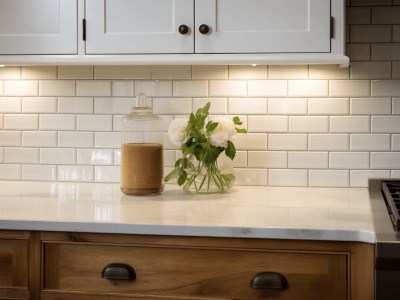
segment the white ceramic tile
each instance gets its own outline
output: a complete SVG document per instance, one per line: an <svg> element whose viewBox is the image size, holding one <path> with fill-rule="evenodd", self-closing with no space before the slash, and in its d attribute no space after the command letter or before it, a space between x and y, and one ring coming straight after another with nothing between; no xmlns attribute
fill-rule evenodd
<svg viewBox="0 0 400 300"><path fill-rule="evenodd" d="M102 80L80 80L76 81L76 95L79 96L111 96L111 83L110 81Z"/></svg>
<svg viewBox="0 0 400 300"><path fill-rule="evenodd" d="M372 152L371 155L371 169L400 169L400 152Z"/></svg>
<svg viewBox="0 0 400 300"><path fill-rule="evenodd" d="M308 177L307 175L307 171L305 170L278 169L270 169L268 173L268 185L271 186L307 186Z"/></svg>
<svg viewBox="0 0 400 300"><path fill-rule="evenodd" d="M57 111L57 98L55 97L27 97L22 99L22 111L25 113L56 113Z"/></svg>
<svg viewBox="0 0 400 300"><path fill-rule="evenodd" d="M288 115L307 114L307 99L305 98L269 98L268 101L268 114L277 114Z"/></svg>
<svg viewBox="0 0 400 300"><path fill-rule="evenodd" d="M152 79L190 79L191 77L191 66L187 65L174 65L176 66L168 65L161 65L157 66L151 66Z"/></svg>
<svg viewBox="0 0 400 300"><path fill-rule="evenodd" d="M383 7L385 6L381 6L377 7L373 7L372 10L372 23L375 24L399 24L399 20L400 8L397 6L391 6ZM399 5L399 3L394 3L395 5Z"/></svg>
<svg viewBox="0 0 400 300"><path fill-rule="evenodd" d="M110 115L77 115L77 130L90 131L112 131L112 116Z"/></svg>
<svg viewBox="0 0 400 300"><path fill-rule="evenodd" d="M229 98L228 101L228 113L231 114L266 114L267 112L267 99L265 98Z"/></svg>
<svg viewBox="0 0 400 300"><path fill-rule="evenodd" d="M75 81L73 80L41 80L39 83L39 90L40 96L74 96L75 94Z"/></svg>
<svg viewBox="0 0 400 300"><path fill-rule="evenodd" d="M89 97L59 97L58 100L58 112L62 114L74 113L81 114L88 113L93 113L93 98Z"/></svg>
<svg viewBox="0 0 400 300"><path fill-rule="evenodd" d="M329 152L329 168L332 169L369 169L369 152Z"/></svg>
<svg viewBox="0 0 400 300"><path fill-rule="evenodd" d="M268 171L264 169L236 169L235 172L235 184L240 185L244 185L244 186L248 185L253 186L251 185L260 186L266 186L268 183Z"/></svg>
<svg viewBox="0 0 400 300"><path fill-rule="evenodd" d="M53 165L23 165L22 168L22 180L46 181L55 181L57 178L57 166Z"/></svg>
<svg viewBox="0 0 400 300"><path fill-rule="evenodd" d="M13 164L0 164L0 180L20 180L21 178L21 165Z"/></svg>
<svg viewBox="0 0 400 300"><path fill-rule="evenodd" d="M328 152L288 152L288 168L297 169L319 169L328 168Z"/></svg>
<svg viewBox="0 0 400 300"><path fill-rule="evenodd" d="M192 68L192 79L228 79L228 66L224 65L193 65Z"/></svg>
<svg viewBox="0 0 400 300"><path fill-rule="evenodd" d="M243 80L210 80L209 83L209 96L214 97L239 97L246 96L247 94L247 81ZM249 96L251 96L250 94L249 92ZM250 86L249 89L250 91Z"/></svg>
<svg viewBox="0 0 400 300"><path fill-rule="evenodd" d="M371 58L372 60L381 61L385 61L400 60L400 44L398 43L374 43L376 44L371 44Z"/></svg>
<svg viewBox="0 0 400 300"><path fill-rule="evenodd" d="M368 61L370 60L371 52L371 48L370 44L347 44L346 47L346 54L350 59L352 61Z"/></svg>
<svg viewBox="0 0 400 300"><path fill-rule="evenodd" d="M62 131L58 133L58 146L61 147L80 147L89 148L94 146L94 134L91 132L87 132L67 131Z"/></svg>
<svg viewBox="0 0 400 300"><path fill-rule="evenodd" d="M133 98L115 98L102 97L100 98L94 98L94 113L97 114L128 114L131 110L131 109L135 104L135 99Z"/></svg>
<svg viewBox="0 0 400 300"><path fill-rule="evenodd" d="M377 97L391 97L400 96L400 80L373 80L372 83L372 96Z"/></svg>
<svg viewBox="0 0 400 300"><path fill-rule="evenodd" d="M248 167L263 168L287 168L288 165L287 152L283 151L249 151L248 154Z"/></svg>
<svg viewBox="0 0 400 300"><path fill-rule="evenodd" d="M93 66L58 66L58 79L93 79Z"/></svg>
<svg viewBox="0 0 400 300"><path fill-rule="evenodd" d="M111 165L113 162L113 150L111 149L77 149L77 164L84 165Z"/></svg>
<svg viewBox="0 0 400 300"><path fill-rule="evenodd" d="M4 98L0 98L0 112L3 113L17 113L21 112L21 98L17 97L2 97Z"/></svg>
<svg viewBox="0 0 400 300"><path fill-rule="evenodd" d="M121 150L119 149L115 149L113 150L114 156L114 161L113 159L114 163L112 164L116 165L120 165L121 163ZM166 153L169 150L165 150ZM170 152L174 152L173 150ZM174 162L175 164L175 159Z"/></svg>
<svg viewBox="0 0 400 300"><path fill-rule="evenodd" d="M392 137L392 145L391 150L394 151L400 151L400 134L393 134ZM386 150L388 149L383 149Z"/></svg>
<svg viewBox="0 0 400 300"><path fill-rule="evenodd" d="M2 96L4 92L3 89L4 84L2 80L0 80L0 96Z"/></svg>
<svg viewBox="0 0 400 300"><path fill-rule="evenodd" d="M384 42L391 42L391 26L387 25L352 25L350 28L350 42L353 43L373 42L377 43Z"/></svg>
<svg viewBox="0 0 400 300"><path fill-rule="evenodd" d="M209 109L210 114L227 114L228 112L228 100L225 98L194 98L193 101L193 111L197 111L197 109L198 109L205 106L209 101L211 105L210 110Z"/></svg>
<svg viewBox="0 0 400 300"><path fill-rule="evenodd" d="M39 149L35 148L6 148L5 151L5 162L8 163L15 163L32 164L39 163Z"/></svg>
<svg viewBox="0 0 400 300"><path fill-rule="evenodd" d="M132 81L125 80L123 81L112 81L112 96L128 97L132 97L135 95L134 82Z"/></svg>
<svg viewBox="0 0 400 300"><path fill-rule="evenodd" d="M119 132L95 132L95 147L98 148L120 148L121 144L121 133Z"/></svg>
<svg viewBox="0 0 400 300"><path fill-rule="evenodd" d="M163 162L164 166L169 167L174 167L176 160L176 154L175 150L164 150ZM120 165L120 153L118 153L117 156L117 161L115 158L116 155L114 154L114 165Z"/></svg>
<svg viewBox="0 0 400 300"><path fill-rule="evenodd" d="M40 149L40 163L43 164L75 164L76 162L76 150L72 148L44 148Z"/></svg>
<svg viewBox="0 0 400 300"><path fill-rule="evenodd" d="M248 131L251 132L287 132L288 130L288 116L249 116L248 119Z"/></svg>
<svg viewBox="0 0 400 300"><path fill-rule="evenodd" d="M350 149L358 151L379 151L390 150L390 134L350 134Z"/></svg>
<svg viewBox="0 0 400 300"><path fill-rule="evenodd" d="M4 148L0 148L0 163L4 163L4 156L5 156L4 152L5 152Z"/></svg>
<svg viewBox="0 0 400 300"><path fill-rule="evenodd" d="M97 79L151 79L151 66L139 65L135 66L131 65L122 66L124 65L119 65L115 66L94 66L94 78Z"/></svg>
<svg viewBox="0 0 400 300"><path fill-rule="evenodd" d="M268 150L307 150L307 135L305 134L269 134L268 137Z"/></svg>
<svg viewBox="0 0 400 300"><path fill-rule="evenodd" d="M44 114L39 116L39 126L40 130L74 130L75 128L75 116L73 115L55 114Z"/></svg>
<svg viewBox="0 0 400 300"><path fill-rule="evenodd" d="M96 166L95 169L95 182L105 182L116 183L120 182L120 167L118 166Z"/></svg>
<svg viewBox="0 0 400 300"><path fill-rule="evenodd" d="M324 97L328 96L328 80L289 80L288 85L288 95L292 97Z"/></svg>
<svg viewBox="0 0 400 300"><path fill-rule="evenodd" d="M57 133L53 131L24 131L26 132L22 132L22 145L25 147L57 147Z"/></svg>
<svg viewBox="0 0 400 300"><path fill-rule="evenodd" d="M370 96L370 80L330 80L329 83L329 97L365 97Z"/></svg>
<svg viewBox="0 0 400 300"><path fill-rule="evenodd" d="M392 103L390 98L352 98L350 101L350 108L351 114L356 115L383 114L391 114L392 107Z"/></svg>
<svg viewBox="0 0 400 300"><path fill-rule="evenodd" d="M392 101L392 114L396 114L396 115L400 114L400 98L393 98Z"/></svg>
<svg viewBox="0 0 400 300"><path fill-rule="evenodd" d="M4 95L7 96L38 96L38 81L34 80L26 80L22 81L12 80L6 80L8 81L4 81Z"/></svg>
<svg viewBox="0 0 400 300"><path fill-rule="evenodd" d="M57 77L57 67L55 66L22 66L22 74L21 78L24 79L56 79Z"/></svg>
<svg viewBox="0 0 400 300"><path fill-rule="evenodd" d="M289 132L304 133L315 133L328 132L329 128L329 118L325 116L305 116L307 117L299 116L290 116L289 119Z"/></svg>
<svg viewBox="0 0 400 300"><path fill-rule="evenodd" d="M400 61L393 61L392 64L392 79L400 79ZM399 39L400 42L400 24L398 27Z"/></svg>
<svg viewBox="0 0 400 300"><path fill-rule="evenodd" d="M234 160L234 167L237 168L244 168L248 166L248 152L246 151L236 151L236 154Z"/></svg>
<svg viewBox="0 0 400 300"><path fill-rule="evenodd" d="M390 178L390 171L388 170L350 170L350 187L368 187L368 179L371 178Z"/></svg>
<svg viewBox="0 0 400 300"><path fill-rule="evenodd" d="M398 178L396 179L400 178L400 170L392 170L391 173L391 178Z"/></svg>
<svg viewBox="0 0 400 300"><path fill-rule="evenodd" d="M287 81L285 80L250 80L252 81L248 81L248 96L251 97L286 97L287 95Z"/></svg>
<svg viewBox="0 0 400 300"><path fill-rule="evenodd" d="M347 170L309 170L309 186L332 187L348 187L350 178L349 171Z"/></svg>
<svg viewBox="0 0 400 300"><path fill-rule="evenodd" d="M177 80L173 81L173 96L176 97L206 97L208 94L208 81L204 80L182 80L180 81Z"/></svg>
<svg viewBox="0 0 400 300"><path fill-rule="evenodd" d="M21 132L17 131L0 131L0 146L21 146Z"/></svg>
<svg viewBox="0 0 400 300"><path fill-rule="evenodd" d="M268 66L264 65L258 65L254 66L248 65L230 65L229 68L229 79L248 79L246 80L255 79L267 79L268 75L267 70L268 70Z"/></svg>
<svg viewBox="0 0 400 300"><path fill-rule="evenodd" d="M372 116L371 119L372 126L371 127L371 131L377 133L400 133L400 116Z"/></svg>
<svg viewBox="0 0 400 300"><path fill-rule="evenodd" d="M236 149L241 150L267 150L268 142L267 135L265 134L250 133L246 134L240 134L236 135L236 136L233 142L234 142Z"/></svg>
<svg viewBox="0 0 400 300"><path fill-rule="evenodd" d="M354 79L391 79L391 71L392 67L390 62L352 62L350 67L351 73L351 78Z"/></svg>
<svg viewBox="0 0 400 300"><path fill-rule="evenodd" d="M268 68L268 78L271 79L308 79L308 75L309 75L308 65L270 65Z"/></svg>
<svg viewBox="0 0 400 300"><path fill-rule="evenodd" d="M61 165L59 166L58 167L58 180L61 181L85 182L93 182L94 176L94 171L92 166L85 166L65 165Z"/></svg>
<svg viewBox="0 0 400 300"><path fill-rule="evenodd" d="M21 115L17 114L19 115L4 115L4 129L17 130L34 130L38 129L38 115L33 115L29 114Z"/></svg>
<svg viewBox="0 0 400 300"><path fill-rule="evenodd" d="M349 68L341 68L340 66L336 65L310 65L309 68L309 78L312 79L348 79L349 77Z"/></svg>
<svg viewBox="0 0 400 300"><path fill-rule="evenodd" d="M9 79L7 80L14 79L20 79L21 77L21 67L17 66L5 66L7 67L0 68L0 79Z"/></svg>
<svg viewBox="0 0 400 300"><path fill-rule="evenodd" d="M328 151L349 150L349 134L310 134L308 137L308 149L315 151L326 150Z"/></svg>
<svg viewBox="0 0 400 300"><path fill-rule="evenodd" d="M370 130L370 117L366 116L331 116L330 119L330 128L331 132L344 133L368 133Z"/></svg>
<svg viewBox="0 0 400 300"><path fill-rule="evenodd" d="M308 101L308 113L311 115L345 115L349 114L349 98L309 98Z"/></svg>
<svg viewBox="0 0 400 300"><path fill-rule="evenodd" d="M164 80L156 80L150 81L139 80L135 81L135 94L138 95L142 93L149 97L169 97L173 95L172 81Z"/></svg>
<svg viewBox="0 0 400 300"><path fill-rule="evenodd" d="M156 114L182 114L187 115L191 113L192 111L192 102L190 98L154 98L153 101L153 112Z"/></svg>

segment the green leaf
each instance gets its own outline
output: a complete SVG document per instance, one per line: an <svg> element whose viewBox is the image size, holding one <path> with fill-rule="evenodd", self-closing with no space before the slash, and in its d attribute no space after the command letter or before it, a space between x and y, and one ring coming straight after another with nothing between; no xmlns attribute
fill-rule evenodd
<svg viewBox="0 0 400 300"><path fill-rule="evenodd" d="M247 132L247 130L243 128L236 128L238 127L235 128L237 133L241 133L246 134Z"/></svg>
<svg viewBox="0 0 400 300"><path fill-rule="evenodd" d="M243 123L238 116L235 116L233 119L234 124L237 125L242 125Z"/></svg>
<svg viewBox="0 0 400 300"><path fill-rule="evenodd" d="M202 109L202 113L208 116L209 112L209 111L211 104L209 101Z"/></svg>
<svg viewBox="0 0 400 300"><path fill-rule="evenodd" d="M177 170L175 169L173 170L169 173L169 174L164 177L164 181L167 182L171 180L172 179L176 178L177 174Z"/></svg>
<svg viewBox="0 0 400 300"><path fill-rule="evenodd" d="M179 186L182 186L185 182L187 178L187 174L184 170L179 176L177 182Z"/></svg>
<svg viewBox="0 0 400 300"><path fill-rule="evenodd" d="M226 149L225 148L225 153L227 157L228 157L232 160L233 160L236 154L236 149L234 145L231 141L228 141L228 145Z"/></svg>
<svg viewBox="0 0 400 300"><path fill-rule="evenodd" d="M213 131L218 125L218 123L216 122L209 121L206 126L206 132L209 133Z"/></svg>

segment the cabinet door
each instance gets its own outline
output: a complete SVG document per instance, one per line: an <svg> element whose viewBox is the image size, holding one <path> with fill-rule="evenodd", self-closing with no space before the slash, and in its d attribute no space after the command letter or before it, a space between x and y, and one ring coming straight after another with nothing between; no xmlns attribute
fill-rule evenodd
<svg viewBox="0 0 400 300"><path fill-rule="evenodd" d="M77 0L0 0L0 54L77 54Z"/></svg>
<svg viewBox="0 0 400 300"><path fill-rule="evenodd" d="M194 0L86 0L87 37L86 42L86 54L131 54L140 53L144 54L149 53L193 53L193 34L192 30L194 21L193 11L194 7ZM189 31L185 34L178 33L180 25L184 25L188 26Z"/></svg>
<svg viewBox="0 0 400 300"><path fill-rule="evenodd" d="M256 53L321 52L330 52L330 0L209 0L196 1L195 9L196 13L196 32L195 49L196 53ZM198 27L203 24L209 26L210 30L207 34L201 34Z"/></svg>

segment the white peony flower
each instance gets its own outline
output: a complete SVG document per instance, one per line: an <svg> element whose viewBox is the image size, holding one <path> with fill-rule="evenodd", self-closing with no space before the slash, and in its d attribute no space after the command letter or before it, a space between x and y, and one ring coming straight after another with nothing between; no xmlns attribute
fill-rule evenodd
<svg viewBox="0 0 400 300"><path fill-rule="evenodd" d="M180 146L186 142L188 138L186 128L187 130L188 119L184 118L176 118L171 122L169 126L168 131L169 136L172 143L178 146Z"/></svg>
<svg viewBox="0 0 400 300"><path fill-rule="evenodd" d="M218 125L211 134L210 137L211 146L222 147L226 148L228 144L228 141L232 140L232 139L235 134L235 126L233 121L227 118L223 117L216 117L211 120L218 123Z"/></svg>

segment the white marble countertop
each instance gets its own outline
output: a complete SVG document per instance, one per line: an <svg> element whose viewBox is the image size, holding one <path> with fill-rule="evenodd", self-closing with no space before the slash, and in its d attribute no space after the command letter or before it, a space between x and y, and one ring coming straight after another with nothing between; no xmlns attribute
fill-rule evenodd
<svg viewBox="0 0 400 300"><path fill-rule="evenodd" d="M179 187L168 185L162 195L141 197L127 196L120 192L119 185L113 184L39 182L4 182L0 183L0 229L115 233L234 237L348 241L375 242L375 234L372 220L370 200L367 188L325 188L236 186L227 194L195 195L181 191Z"/></svg>

